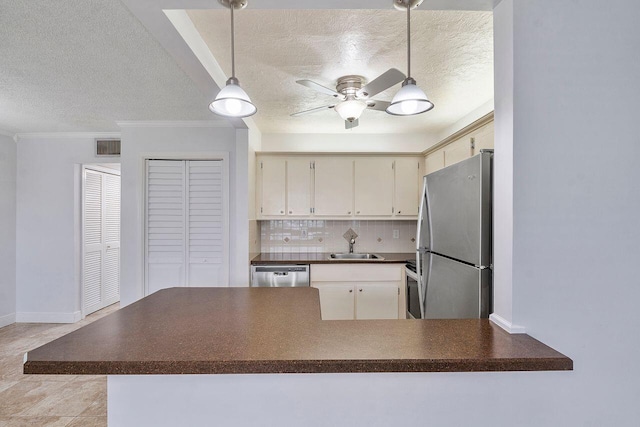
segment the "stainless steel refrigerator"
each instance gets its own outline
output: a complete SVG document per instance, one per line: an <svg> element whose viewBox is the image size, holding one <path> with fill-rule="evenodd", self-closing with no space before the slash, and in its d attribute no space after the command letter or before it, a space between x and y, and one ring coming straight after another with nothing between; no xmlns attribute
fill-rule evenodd
<svg viewBox="0 0 640 427"><path fill-rule="evenodd" d="M482 150L480 154L425 176L417 229L417 257L416 262L422 319L473 318L487 318L490 314L492 298L492 168L493 150Z"/></svg>

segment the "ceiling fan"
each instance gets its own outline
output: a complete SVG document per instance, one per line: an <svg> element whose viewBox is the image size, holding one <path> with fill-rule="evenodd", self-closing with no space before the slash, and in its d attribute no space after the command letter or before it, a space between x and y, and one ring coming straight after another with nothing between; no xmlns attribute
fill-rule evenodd
<svg viewBox="0 0 640 427"><path fill-rule="evenodd" d="M384 111L389 107L390 102L371 99L375 95L403 81L407 77L396 68L392 68L367 84L364 77L355 75L349 75L341 77L337 80L336 91L309 80L298 80L297 83L321 93L333 96L339 100L335 103L291 114L294 117L334 108L345 121L345 129L355 128L359 123L359 117L365 109Z"/></svg>

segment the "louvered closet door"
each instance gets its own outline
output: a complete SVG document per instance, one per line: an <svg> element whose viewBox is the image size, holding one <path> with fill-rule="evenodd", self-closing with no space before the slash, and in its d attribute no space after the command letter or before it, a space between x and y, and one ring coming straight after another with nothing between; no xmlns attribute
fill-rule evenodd
<svg viewBox="0 0 640 427"><path fill-rule="evenodd" d="M84 315L89 314L101 308L102 294L103 231L102 212L103 187L102 185L103 177L101 173L85 170L84 185L84 231L83 235L84 239L84 260L83 264L84 274L84 284L83 288L84 300Z"/></svg>
<svg viewBox="0 0 640 427"><path fill-rule="evenodd" d="M185 286L185 206L186 201L185 186L185 161L148 160L147 166L147 295L161 289L181 286Z"/></svg>
<svg viewBox="0 0 640 427"><path fill-rule="evenodd" d="M119 301L120 297L120 176L89 170L85 170L84 183L84 204L83 233L84 245L83 276L84 314L86 315Z"/></svg>
<svg viewBox="0 0 640 427"><path fill-rule="evenodd" d="M225 195L225 179L222 161L177 161L149 160L147 164L148 173L147 214L147 295L160 289L179 286L228 286L228 260L225 248L227 237Z"/></svg>
<svg viewBox="0 0 640 427"><path fill-rule="evenodd" d="M226 273L223 245L224 240L223 189L223 178L222 161L187 161L188 175L188 280L189 286L227 286Z"/></svg>

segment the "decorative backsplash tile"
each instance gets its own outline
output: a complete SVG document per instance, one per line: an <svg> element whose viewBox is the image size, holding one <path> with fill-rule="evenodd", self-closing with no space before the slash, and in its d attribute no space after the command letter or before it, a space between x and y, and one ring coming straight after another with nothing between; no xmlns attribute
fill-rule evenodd
<svg viewBox="0 0 640 427"><path fill-rule="evenodd" d="M354 248L354 252L377 252L400 253L415 251L416 221L368 220L274 220L270 221L260 221L260 231L261 253L340 252L347 252L349 246L344 237L351 230L357 236ZM394 239L394 230L398 237Z"/></svg>

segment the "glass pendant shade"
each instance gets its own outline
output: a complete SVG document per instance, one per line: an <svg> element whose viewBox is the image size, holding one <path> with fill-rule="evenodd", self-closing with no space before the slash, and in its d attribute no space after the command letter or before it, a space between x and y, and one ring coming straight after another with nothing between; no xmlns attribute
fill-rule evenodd
<svg viewBox="0 0 640 427"><path fill-rule="evenodd" d="M426 95L416 84L415 80L407 77L402 87L394 97L386 112L393 115L403 116L420 114L429 111L435 106L431 101L429 101Z"/></svg>
<svg viewBox="0 0 640 427"><path fill-rule="evenodd" d="M343 119L351 122L355 120L359 119L362 113L367 107L366 102L360 100L350 99L337 104L334 108Z"/></svg>
<svg viewBox="0 0 640 427"><path fill-rule="evenodd" d="M231 78L227 82L226 86L220 91L213 102L209 105L209 109L214 113L225 117L236 118L242 118L250 116L256 113L257 109L250 99L246 92L240 87L237 79Z"/></svg>

